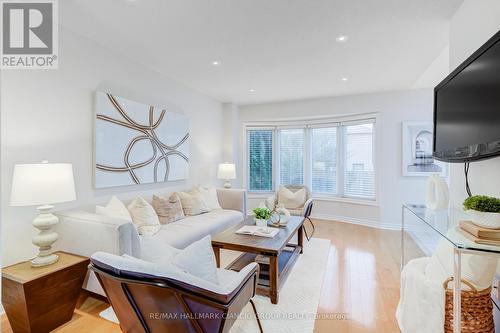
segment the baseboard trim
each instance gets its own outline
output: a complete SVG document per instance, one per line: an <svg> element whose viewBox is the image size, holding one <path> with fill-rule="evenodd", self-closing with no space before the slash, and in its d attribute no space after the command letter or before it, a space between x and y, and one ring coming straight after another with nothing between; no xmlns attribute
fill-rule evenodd
<svg viewBox="0 0 500 333"><path fill-rule="evenodd" d="M387 223L381 223L380 221L374 220L356 218L344 216L337 215L323 214L314 214L310 217L325 220L332 220L364 226L381 229L388 230L399 230L402 228L398 225Z"/></svg>

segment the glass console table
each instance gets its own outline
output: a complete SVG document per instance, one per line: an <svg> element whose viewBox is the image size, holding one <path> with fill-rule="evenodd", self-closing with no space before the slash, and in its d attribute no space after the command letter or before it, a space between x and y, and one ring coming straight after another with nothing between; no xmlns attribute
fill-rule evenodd
<svg viewBox="0 0 500 333"><path fill-rule="evenodd" d="M409 234L412 237L427 256L431 255L432 249L440 239L444 239L453 245L454 252L453 275L454 281L453 285L454 297L453 301L454 307L454 321L453 325L455 333L461 333L461 282L461 255L465 253L470 254L493 256L500 258L500 246L495 246L478 244L468 239L457 230L460 221L469 219L466 213L457 209L438 210L436 211L428 209L423 205L411 204L403 204L402 209L401 242L401 268L405 263L405 234Z"/></svg>

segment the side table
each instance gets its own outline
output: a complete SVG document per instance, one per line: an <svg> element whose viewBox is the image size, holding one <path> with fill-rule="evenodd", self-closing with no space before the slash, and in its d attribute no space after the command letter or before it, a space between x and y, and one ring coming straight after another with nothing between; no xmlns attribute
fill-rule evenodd
<svg viewBox="0 0 500 333"><path fill-rule="evenodd" d="M21 332L46 333L71 320L87 271L89 263L89 258L84 257L64 252L56 252L59 256L59 261L49 266L39 267L31 267L30 261L23 262L6 267L2 269L2 302L10 324L14 332Z"/></svg>

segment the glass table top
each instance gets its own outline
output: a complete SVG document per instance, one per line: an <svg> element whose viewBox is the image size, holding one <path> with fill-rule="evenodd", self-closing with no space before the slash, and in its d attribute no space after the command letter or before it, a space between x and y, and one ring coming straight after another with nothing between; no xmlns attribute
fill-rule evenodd
<svg viewBox="0 0 500 333"><path fill-rule="evenodd" d="M405 230L410 231L411 233L412 228L418 228L418 224L423 222L433 230L441 237L449 241L456 247L462 249L472 250L485 252L500 253L500 246L479 244L463 235L461 231L458 230L460 221L466 220L470 220L469 216L462 210L450 208L445 210L432 210L425 207L425 205L413 204L403 204L405 217ZM408 216L405 211L409 211L416 218L412 219L408 219Z"/></svg>

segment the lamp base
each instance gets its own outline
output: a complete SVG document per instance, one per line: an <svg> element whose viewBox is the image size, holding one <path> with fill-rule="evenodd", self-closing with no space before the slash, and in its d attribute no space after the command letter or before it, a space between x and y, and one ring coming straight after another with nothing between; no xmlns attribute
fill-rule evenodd
<svg viewBox="0 0 500 333"><path fill-rule="evenodd" d="M55 254L49 254L51 255L43 256L38 256L32 260L31 261L31 266L34 267L41 267L45 266L50 265L57 262L59 260L59 256Z"/></svg>
<svg viewBox="0 0 500 333"><path fill-rule="evenodd" d="M232 185L230 181L228 180L226 180L224 184L224 188L229 189L233 186Z"/></svg>
<svg viewBox="0 0 500 333"><path fill-rule="evenodd" d="M40 267L52 264L58 261L58 256L52 253L52 245L58 238L58 234L52 230L52 226L58 223L59 221L58 217L51 213L53 206L47 205L38 207L39 215L34 219L33 224L34 227L40 230L40 233L33 238L32 243L40 248L38 256L31 261L32 267Z"/></svg>

